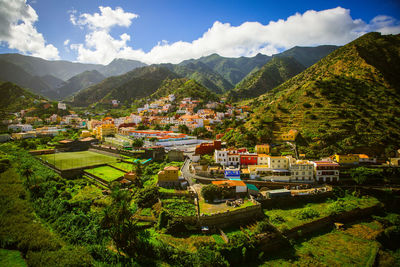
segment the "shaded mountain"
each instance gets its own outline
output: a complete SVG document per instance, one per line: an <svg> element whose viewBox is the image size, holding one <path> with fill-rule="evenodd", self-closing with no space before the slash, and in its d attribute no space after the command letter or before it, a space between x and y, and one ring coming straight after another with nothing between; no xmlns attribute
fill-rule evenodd
<svg viewBox="0 0 400 267"><path fill-rule="evenodd" d="M35 57L22 55L18 54L0 54L0 60L6 61L18 66L28 73L33 76L40 76L51 75L58 78L62 80L66 80L84 71L89 70L97 70L105 66L102 65L94 64L89 64L77 63L66 61L50 61Z"/></svg>
<svg viewBox="0 0 400 267"><path fill-rule="evenodd" d="M271 58L271 57L262 54L258 54L254 57L249 57L229 58L220 56L217 54L213 54L208 56L197 59L186 60L178 65L186 65L192 63L201 62L205 64L210 68L221 75L225 79L229 82L234 85L241 81L243 78L255 68L259 68L266 64Z"/></svg>
<svg viewBox="0 0 400 267"><path fill-rule="evenodd" d="M78 106L86 106L98 102L108 102L113 99L119 100L123 103L130 103L134 100L148 96L155 92L166 78L178 78L178 75L170 71L169 69L155 65L150 66L138 68L123 75L110 77L97 84L80 91L80 92L73 97L72 104Z"/></svg>
<svg viewBox="0 0 400 267"><path fill-rule="evenodd" d="M40 77L42 81L46 83L50 88L58 88L64 85L65 83L64 81L58 78L51 75L46 75L41 77Z"/></svg>
<svg viewBox="0 0 400 267"><path fill-rule="evenodd" d="M165 79L161 84L160 88L149 97L152 99L156 99L167 96L170 94L174 94L177 101L179 101L184 98L189 97L203 101L203 102L214 101L219 100L216 94L205 87L199 83L197 81L185 78L179 78L177 79Z"/></svg>
<svg viewBox="0 0 400 267"><path fill-rule="evenodd" d="M201 62L197 61L198 62L187 62L183 64L160 64L181 76L186 78L195 80L210 90L216 93L221 94L233 88L234 86L220 75L205 64Z"/></svg>
<svg viewBox="0 0 400 267"><path fill-rule="evenodd" d="M227 137L228 142L268 142L279 137L283 133L291 129L298 129L300 136L298 143L299 153L306 153L308 157L326 156L336 153L350 153L359 152L374 155L388 155L400 146L400 67L400 35L382 35L378 33L369 33L336 50L309 68L250 103L254 109L254 114L242 130Z"/></svg>
<svg viewBox="0 0 400 267"><path fill-rule="evenodd" d="M47 84L46 79L49 80L49 76L42 80L42 77L37 76L33 76L28 73L18 66L6 61L0 60L0 80L7 81L14 83L31 91L32 92L46 97L53 98L57 95L53 88Z"/></svg>
<svg viewBox="0 0 400 267"><path fill-rule="evenodd" d="M0 114L3 114L7 112L14 112L31 107L32 106L39 102L42 98L17 85L10 82L4 82L0 81Z"/></svg>
<svg viewBox="0 0 400 267"><path fill-rule="evenodd" d="M139 61L134 60L122 59L115 59L107 65L102 67L98 69L99 72L106 77L115 76L121 75L139 67L147 66L148 65L144 63Z"/></svg>
<svg viewBox="0 0 400 267"><path fill-rule="evenodd" d="M106 77L104 76L99 72L95 70L91 71L86 71L73 77L66 81L64 85L56 90L58 95L58 99L63 99L68 96L80 91L81 90L88 87L98 83L104 80Z"/></svg>
<svg viewBox="0 0 400 267"><path fill-rule="evenodd" d="M329 45L321 45L323 46L311 47L302 47L296 46L279 54L273 56L284 57L292 57L305 67L309 67L314 64L322 58L326 56L338 48L339 48L339 46Z"/></svg>
<svg viewBox="0 0 400 267"><path fill-rule="evenodd" d="M278 57L274 57L259 70L250 75L245 78L232 90L228 94L229 97L233 99L240 99L251 98L256 97L262 94L267 92L277 86L281 84L292 77L296 75L306 68L293 58L291 57L284 57L280 56Z"/></svg>

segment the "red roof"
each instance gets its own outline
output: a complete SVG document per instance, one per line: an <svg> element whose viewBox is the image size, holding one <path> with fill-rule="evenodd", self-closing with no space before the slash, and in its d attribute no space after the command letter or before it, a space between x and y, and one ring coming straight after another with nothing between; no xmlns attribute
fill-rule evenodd
<svg viewBox="0 0 400 267"><path fill-rule="evenodd" d="M179 170L179 167L173 166L167 166L169 167L165 167L164 170Z"/></svg>
<svg viewBox="0 0 400 267"><path fill-rule="evenodd" d="M212 181L212 184L219 186L227 185L232 187L239 186L246 186L246 185L243 181L239 180L224 180L222 181Z"/></svg>

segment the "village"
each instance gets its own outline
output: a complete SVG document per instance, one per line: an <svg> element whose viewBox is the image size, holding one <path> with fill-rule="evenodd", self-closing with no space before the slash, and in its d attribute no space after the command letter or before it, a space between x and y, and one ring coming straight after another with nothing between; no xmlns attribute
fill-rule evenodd
<svg viewBox="0 0 400 267"><path fill-rule="evenodd" d="M201 138L188 134L200 128L208 132L208 136L214 136L213 129L225 119L232 118L245 121L247 115L247 107L233 107L224 103L210 102L203 108L197 108L199 101L187 97L177 102L174 95L169 95L144 105L129 116L115 118L105 115L100 119L92 119L82 118L73 112L62 117L55 114L43 121L36 117L24 117L24 110L17 114L18 119L2 122L8 124L9 134L0 135L0 141L21 140L34 138L62 136L67 130L74 129L76 138L72 139L61 139L30 153L35 156L44 164L66 178L81 176L100 188L106 195L115 184L127 189L138 186L143 186L140 176L146 168L154 162L162 163L163 167L154 173L149 184L158 186L163 195L184 197L193 204L191 218L186 218L189 222L206 230L237 224L242 225L262 217L263 211L262 206L268 205L268 201L292 200L323 195L331 195L334 186L349 182L349 171L360 166L382 168L398 166L399 158L393 158L386 161L364 154L333 155L329 157L316 160L307 159L306 155L297 153L296 146L297 130L293 129L283 134L272 144L258 144L254 147L229 147L222 141L224 134L215 134L215 139ZM141 215L137 217L142 220L154 220L154 215L146 216ZM65 104L59 103L57 108L66 110ZM222 106L226 112L215 111ZM114 107L118 106L118 101L112 101Z"/></svg>

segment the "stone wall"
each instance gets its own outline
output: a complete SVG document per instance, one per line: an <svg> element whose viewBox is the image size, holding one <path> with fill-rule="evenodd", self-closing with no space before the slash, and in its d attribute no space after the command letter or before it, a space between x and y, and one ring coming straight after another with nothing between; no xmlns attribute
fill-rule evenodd
<svg viewBox="0 0 400 267"><path fill-rule="evenodd" d="M283 234L289 238L298 238L303 236L334 225L335 222L348 223L360 219L368 217L377 212L382 208L379 204L374 206L362 209L357 208L353 210L341 213L336 215L332 215L310 222L288 230L284 231Z"/></svg>
<svg viewBox="0 0 400 267"><path fill-rule="evenodd" d="M328 192L306 195L299 195L288 197L275 198L271 199L258 200L261 204L264 209L274 208L279 207L286 206L290 206L296 204L300 202L314 202L323 201L327 199L328 198L334 197L334 195L332 191L328 191Z"/></svg>
<svg viewBox="0 0 400 267"><path fill-rule="evenodd" d="M199 222L200 226L217 227L224 228L233 225L239 225L244 224L259 218L263 217L263 213L262 211L261 204L255 204L257 205L247 207L232 211L228 211L223 213L218 213L210 215L203 215L205 214L199 216Z"/></svg>

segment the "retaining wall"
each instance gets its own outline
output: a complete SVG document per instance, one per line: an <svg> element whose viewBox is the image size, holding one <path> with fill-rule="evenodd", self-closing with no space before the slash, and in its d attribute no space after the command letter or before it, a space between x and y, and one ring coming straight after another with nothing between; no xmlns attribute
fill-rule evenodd
<svg viewBox="0 0 400 267"><path fill-rule="evenodd" d="M199 216L199 222L201 226L218 227L222 228L227 227L233 225L238 225L247 223L263 216L262 209L260 204L257 204L254 206L247 207L232 211L228 211L223 213L218 213L210 215L203 215L205 214Z"/></svg>
<svg viewBox="0 0 400 267"><path fill-rule="evenodd" d="M300 202L315 202L322 201L328 198L334 197L334 195L332 191L328 191L328 192L313 194L307 195L298 195L289 197L285 197L269 199L258 200L261 204L264 209L272 208L277 207L291 206Z"/></svg>

